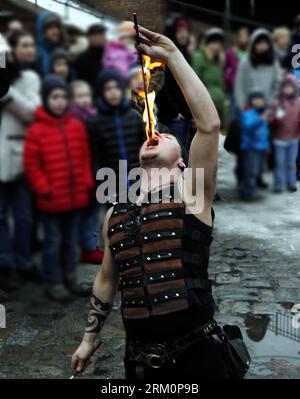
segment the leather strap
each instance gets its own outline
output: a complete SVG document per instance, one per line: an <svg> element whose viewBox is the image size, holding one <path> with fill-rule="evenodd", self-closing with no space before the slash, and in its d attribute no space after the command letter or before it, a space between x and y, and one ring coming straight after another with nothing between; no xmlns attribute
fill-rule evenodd
<svg viewBox="0 0 300 399"><path fill-rule="evenodd" d="M172 270L165 271L163 270L160 272L143 274L145 275L138 277L131 277L127 278L125 277L121 277L120 282L120 288L132 288L139 287L143 286L143 283L152 284L160 283L168 281L173 281L184 277L184 273L183 269L176 269Z"/></svg>
<svg viewBox="0 0 300 399"><path fill-rule="evenodd" d="M213 320L203 325L196 328L189 333L171 343L166 344L146 343L142 343L138 341L132 341L128 338L128 347L130 359L131 360L136 362L136 375L137 379L143 379L146 366L147 367L160 368L161 366L167 362L172 362L176 363L176 357L193 344L204 338L204 337L214 335L218 329L217 321ZM153 367L149 361L150 358L154 358L162 365L157 367ZM164 350L160 350L163 346ZM160 352L156 352L158 348Z"/></svg>
<svg viewBox="0 0 300 399"><path fill-rule="evenodd" d="M192 340L194 336L201 337L209 336L215 334L218 330L219 332L219 327L216 321L215 320L211 320L211 321L201 326L194 329L189 333L180 338L176 341L173 343L178 346L181 342L185 342L187 340Z"/></svg>

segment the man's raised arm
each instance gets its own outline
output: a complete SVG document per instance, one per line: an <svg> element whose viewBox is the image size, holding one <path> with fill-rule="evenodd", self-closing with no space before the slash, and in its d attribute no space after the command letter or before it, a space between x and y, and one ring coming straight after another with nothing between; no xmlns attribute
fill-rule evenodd
<svg viewBox="0 0 300 399"><path fill-rule="evenodd" d="M205 176L205 196L207 209L209 209L213 200L215 192L215 184L214 180L216 175L218 156L218 148L220 121L217 111L211 98L206 88L184 57L172 41L166 37L157 33L152 32L139 26L139 31L142 36L142 43L138 48L153 58L159 59L167 64L173 74L183 93L193 116L197 129L197 133L194 138L190 151L190 168L203 168Z"/></svg>

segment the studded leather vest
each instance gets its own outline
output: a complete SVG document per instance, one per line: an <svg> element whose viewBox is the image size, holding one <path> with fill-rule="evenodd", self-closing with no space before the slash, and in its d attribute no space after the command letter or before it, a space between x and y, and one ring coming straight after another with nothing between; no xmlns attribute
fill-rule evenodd
<svg viewBox="0 0 300 399"><path fill-rule="evenodd" d="M195 304L201 305L213 301L211 293L211 283L208 277L209 248L212 241L212 228L204 224L192 215L186 214L185 205L174 202L174 188L172 185L170 190L163 189L159 193L158 203L152 203L148 202L141 205L131 203L115 205L109 222L108 231L111 252L119 268L120 278L120 287L122 299L122 316L126 319L133 319L148 318L152 316L164 315L186 309Z"/></svg>

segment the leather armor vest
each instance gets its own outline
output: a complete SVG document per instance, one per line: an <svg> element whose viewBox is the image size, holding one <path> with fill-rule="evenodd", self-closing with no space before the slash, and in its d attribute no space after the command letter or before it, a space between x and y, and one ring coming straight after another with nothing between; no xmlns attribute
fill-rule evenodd
<svg viewBox="0 0 300 399"><path fill-rule="evenodd" d="M148 202L141 205L131 203L115 205L109 222L108 231L110 250L119 268L120 278L120 288L122 296L122 316L126 319L138 319L167 314L183 310L196 303L206 303L213 300L211 293L211 282L208 278L207 272L209 253L209 247L213 239L211 233L198 229L199 223L204 225L192 215L186 215L184 203L174 203L174 189L171 185L171 189L159 191L159 203L152 203ZM187 222L187 217L192 217L194 225Z"/></svg>

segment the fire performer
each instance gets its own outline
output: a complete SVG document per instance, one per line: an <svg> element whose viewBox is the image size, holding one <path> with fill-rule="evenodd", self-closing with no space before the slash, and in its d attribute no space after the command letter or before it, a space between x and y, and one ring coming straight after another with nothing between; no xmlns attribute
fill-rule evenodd
<svg viewBox="0 0 300 399"><path fill-rule="evenodd" d="M164 36L139 27L142 43L137 47L145 54L168 65L179 85L192 112L197 128L188 160L180 144L172 134L155 133L155 138L144 143L140 151L140 164L150 179L141 180L141 193L159 192L159 202L155 204L150 202L117 204L108 211L103 228L105 240L105 253L102 265L95 280L88 319L82 342L72 357L71 368L80 374L89 364L96 340L112 308L113 301L119 287L122 294L122 315L126 336L125 365L126 379L196 378L229 378L228 370L222 354L221 343L213 338L215 305L208 276L209 248L212 241L213 219L212 204L215 192L215 179L217 170L220 121L215 107L206 89L173 42ZM167 189L172 188L187 166L194 172L198 167L204 169L204 207L200 213L194 214L188 212L189 204L194 194L196 174L192 174L192 184L185 188L186 194L184 203L175 203L172 189L170 203L163 201ZM153 178L153 168L163 168L166 173L161 180ZM170 183L168 171L172 171L174 178Z"/></svg>

